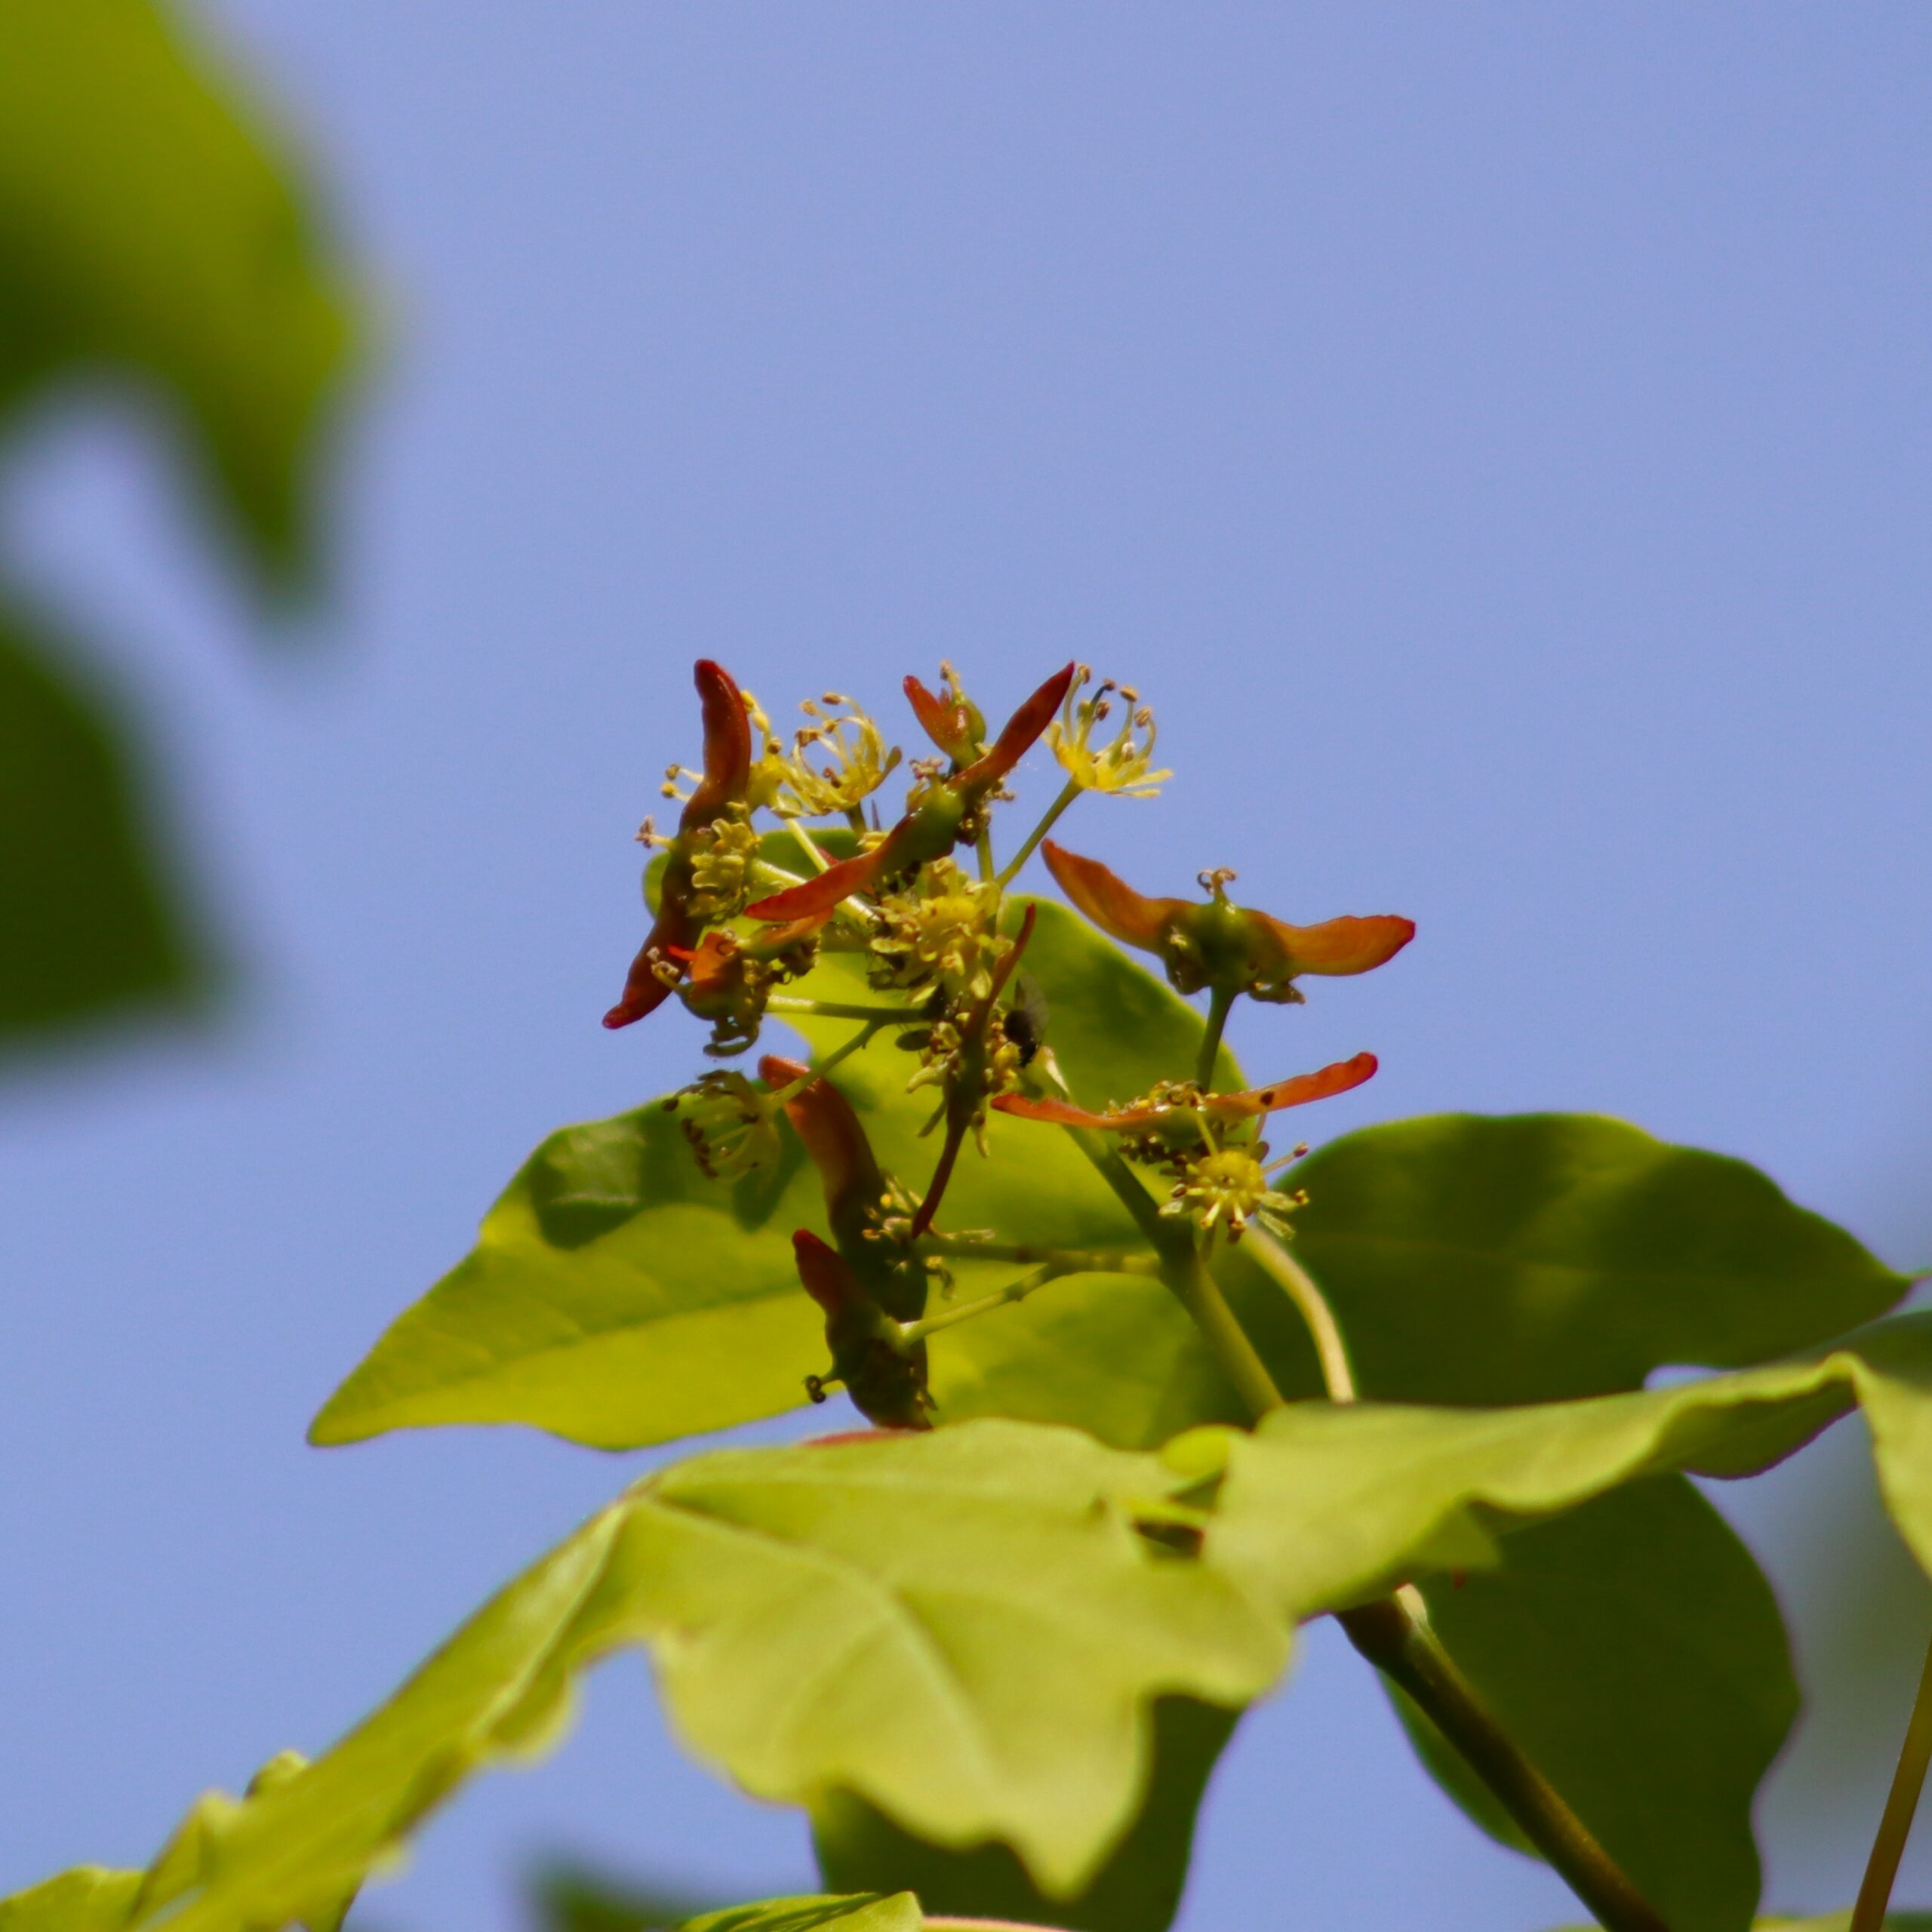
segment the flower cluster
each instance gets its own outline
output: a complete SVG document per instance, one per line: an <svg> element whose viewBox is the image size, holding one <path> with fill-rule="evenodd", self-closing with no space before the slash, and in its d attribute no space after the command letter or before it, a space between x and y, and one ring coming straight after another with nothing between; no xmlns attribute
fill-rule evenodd
<svg viewBox="0 0 1932 1932"><path fill-rule="evenodd" d="M1214 1248L1259 1229L1280 1238L1302 1196L1275 1183L1303 1148L1276 1160L1259 1134L1269 1115L1358 1087L1377 1070L1369 1054L1257 1089L1219 1091L1219 1036L1233 1001L1299 1002L1303 977L1359 974L1384 963L1413 937L1411 922L1390 915L1296 926L1228 899L1229 871L1202 873L1203 900L1149 897L1044 835L1083 793L1152 798L1169 773L1153 768L1154 717L1135 691L1069 663L1025 699L995 734L947 664L937 693L908 676L904 694L937 755L912 761L901 815L881 825L875 797L903 761L875 722L848 698L829 691L808 701L789 749L723 667L706 660L695 667L704 731L700 769L672 768L664 789L681 808L674 835L641 834L661 851L646 877L654 917L606 1025L626 1026L675 996L712 1029L707 1053L730 1057L752 1046L768 1014L851 1020L854 1036L813 1066L767 1054L756 1081L734 1070L709 1072L666 1103L706 1177L724 1183L772 1165L789 1125L821 1177L829 1238L801 1229L793 1239L800 1282L823 1313L832 1373L810 1379L814 1400L837 1382L873 1422L901 1429L930 1426L927 1333L1032 1291L1063 1266L1055 1262L986 1303L928 1316L928 1289L968 1237L940 1234L935 1220L967 1139L986 1152L992 1114L1072 1133L1138 1218L1158 1269L1201 1266ZM1011 881L1037 847L1067 899L1103 933L1157 958L1178 992L1211 995L1199 1060L1126 1105L1083 1106L1069 1091L1050 1047L1045 995L1022 968L1036 922L1034 904L1010 896ZM931 1090L938 1147L926 1186L915 1192L880 1168L860 1119L829 1075L882 1032L904 1054L906 1091ZM1067 783L1004 872L995 860L992 820L1021 758L1044 737Z"/></svg>

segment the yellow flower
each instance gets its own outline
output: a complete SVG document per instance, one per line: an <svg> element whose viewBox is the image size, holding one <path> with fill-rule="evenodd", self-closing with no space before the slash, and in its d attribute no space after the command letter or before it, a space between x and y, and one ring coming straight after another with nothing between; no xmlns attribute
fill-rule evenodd
<svg viewBox="0 0 1932 1932"><path fill-rule="evenodd" d="M808 699L800 707L810 721L795 733L794 748L775 786L773 808L783 817L816 817L852 812L878 788L901 760L899 748L886 746L878 726L850 700L828 691L817 702Z"/></svg>
<svg viewBox="0 0 1932 1932"><path fill-rule="evenodd" d="M952 998L983 996L988 970L999 946L995 930L999 901L996 891L969 878L950 857L930 861L908 891L888 896L880 903L872 948L874 961L870 983L878 988L915 992L938 985Z"/></svg>
<svg viewBox="0 0 1932 1932"><path fill-rule="evenodd" d="M1284 1194L1271 1186L1269 1171L1258 1155L1266 1147L1254 1150L1244 1148L1209 1149L1183 1163L1171 1198L1160 1211L1164 1216L1186 1216L1204 1232L1211 1233L1217 1225L1225 1225L1229 1243L1238 1242L1251 1218L1280 1233L1287 1233L1286 1216L1304 1203L1303 1195Z"/></svg>
<svg viewBox="0 0 1932 1932"><path fill-rule="evenodd" d="M1091 669L1081 665L1066 694L1060 718L1048 727L1048 739L1057 758L1073 782L1084 789L1145 798L1157 796L1160 783L1172 775L1171 770L1151 770L1156 734L1152 709L1140 703L1137 692L1106 680L1088 697L1080 696L1081 689L1091 678ZM1093 743L1094 731L1112 716L1117 701L1122 716L1115 735L1096 748Z"/></svg>

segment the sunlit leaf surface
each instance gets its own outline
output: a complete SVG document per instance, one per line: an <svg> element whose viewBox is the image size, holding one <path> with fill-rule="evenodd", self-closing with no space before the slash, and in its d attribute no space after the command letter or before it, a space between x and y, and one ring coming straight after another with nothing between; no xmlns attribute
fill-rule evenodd
<svg viewBox="0 0 1932 1932"><path fill-rule="evenodd" d="M960 1847L995 1837L1017 1847L1040 1884L1065 1893L1085 1884L1136 1813L1148 1772L1152 1703L1175 1694L1238 1708L1267 1687L1283 1666L1287 1633L1225 1577L1140 1534L1137 1515L1166 1506L1177 1480L1158 1459L1110 1451L1072 1431L989 1422L918 1438L881 1435L791 1449L716 1453L675 1467L632 1490L499 1595L370 1718L311 1765L219 1817L219 1831L195 1838L196 1887L168 1919L181 1932L212 1932L326 1915L422 1817L475 1768L545 1749L567 1725L574 1675L626 1644L651 1652L669 1719L691 1750L759 1797L808 1804L849 1789L924 1836Z"/></svg>
<svg viewBox="0 0 1932 1932"><path fill-rule="evenodd" d="M540 1147L490 1213L475 1251L395 1324L316 1419L313 1440L342 1443L398 1427L459 1422L521 1421L601 1447L632 1447L725 1426L801 1404L805 1376L827 1366L819 1318L798 1285L789 1236L799 1226L826 1232L821 1189L793 1139L778 1169L729 1185L706 1181L661 1103L561 1133ZM933 1341L934 1388L943 1419L992 1414L1073 1423L1123 1445L1155 1444L1192 1423L1232 1413L1220 1379L1183 1315L1157 1282L1098 1275L1065 1282L996 1319L964 1324ZM1051 1040L1077 1091L1100 1100L1140 1091L1196 1051L1202 1023L1190 1008L1061 909L1044 905L1028 961L1052 1005ZM992 1159L964 1159L946 1201L946 1226L997 1228L1003 1240L1104 1247L1135 1243L1134 1223L1065 1134L1054 1128L995 1118ZM884 1038L836 1073L886 1167L922 1186L934 1158L931 1092L906 1093L912 1059ZM877 1002L844 961L832 960L798 986L801 995ZM962 1297L997 1288L1017 1272L1009 1265L966 1261L955 1269ZM853 1023L813 1019L804 1026L817 1042L843 1041ZM684 1016L669 1008L654 1023L676 1024Z"/></svg>

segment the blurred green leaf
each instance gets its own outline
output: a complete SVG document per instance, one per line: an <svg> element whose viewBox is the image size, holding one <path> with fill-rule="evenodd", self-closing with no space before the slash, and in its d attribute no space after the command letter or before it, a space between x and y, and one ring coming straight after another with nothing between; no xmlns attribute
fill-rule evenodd
<svg viewBox="0 0 1932 1932"><path fill-rule="evenodd" d="M1736 1932L1750 1920L1761 1879L1751 1821L1753 1798L1794 1721L1799 1702L1778 1607L1754 1561L1714 1510L1682 1478L1666 1476L1611 1491L1562 1516L1506 1537L1499 1570L1470 1572L1460 1589L1438 1579L1425 1590L1436 1632L1506 1728L1676 1932ZM1425 1760L1459 1801L1469 1780L1460 1760L1411 1709L1402 1713ZM1486 1793L1465 1807L1487 1829L1496 1812ZM1497 1836L1524 1850L1507 1820Z"/></svg>
<svg viewBox="0 0 1932 1932"><path fill-rule="evenodd" d="M312 1441L344 1443L396 1428L461 1422L524 1422L599 1447L633 1447L731 1426L801 1404L805 1376L826 1367L819 1318L798 1284L789 1236L797 1227L826 1228L819 1181L795 1153L770 1183L728 1186L705 1180L661 1102L614 1119L566 1130L543 1143L491 1211L472 1254L394 1324L315 1419ZM999 1316L946 1331L932 1342L934 1394L946 1420L990 1414L1072 1423L1123 1446L1153 1444L1192 1423L1234 1413L1220 1376L1184 1315L1157 1282L1111 1275L1071 1280ZM1201 1035L1199 1016L1062 908L1042 904L1029 963L1054 1005L1051 1040L1079 1092L1131 1095L1190 1057ZM998 1228L1001 1239L1087 1247L1138 1244L1134 1223L1063 1133L1001 1118L992 1122L996 1158L964 1158L946 1202L948 1226ZM905 1091L912 1059L881 1039L836 1073L886 1167L922 1186L933 1159L931 1094ZM875 1002L846 960L832 958L798 985L804 996ZM1010 1265L964 1260L955 1266L961 1297L991 1291L1014 1273ZM817 1043L844 1041L853 1023L811 1019L801 1025Z"/></svg>
<svg viewBox="0 0 1932 1932"><path fill-rule="evenodd" d="M321 436L349 349L346 288L300 207L287 170L187 35L149 0L13 0L0 10L0 444L46 395L105 381L136 389L180 434L259 580L276 592L298 588L313 572ZM15 612L0 608L0 1029L2 1042L200 990L205 960L155 834L161 816L137 777L121 709L69 654Z"/></svg>
<svg viewBox="0 0 1932 1932"><path fill-rule="evenodd" d="M205 980L203 949L186 933L179 897L157 854L151 809L136 778L118 707L98 686L86 683L29 621L0 600L0 1044L8 1044L109 1011L185 1000Z"/></svg>
<svg viewBox="0 0 1932 1932"><path fill-rule="evenodd" d="M349 342L346 294L288 181L288 171L184 33L146 0L14 0L0 12L0 394L72 374L131 373L151 380L193 434L223 501L270 580L286 582L306 562L313 537L311 493L325 408L343 369Z"/></svg>
<svg viewBox="0 0 1932 1932"><path fill-rule="evenodd" d="M661 1932L717 1908L685 1892L614 1878L571 1860L546 1863L531 1874L527 1885L534 1920L543 1932Z"/></svg>
<svg viewBox="0 0 1932 1932"><path fill-rule="evenodd" d="M823 1878L841 1890L865 1886L915 1891L928 1912L1067 1927L1070 1932L1165 1932L1179 1907L1190 1860L1195 1819L1208 1779L1235 1726L1234 1714L1189 1700L1168 1697L1155 1706L1152 1767L1146 1798L1130 1829L1087 1887L1070 1900L1054 1901L1031 1881L1021 1862L1003 1844L953 1851L921 1841L850 1792L836 1793L814 1808L814 1835Z"/></svg>
<svg viewBox="0 0 1932 1932"><path fill-rule="evenodd" d="M1171 1510L1177 1478L1158 1459L1109 1450L1074 1432L990 1421L921 1436L875 1435L794 1448L715 1453L672 1468L636 1487L498 1595L371 1718L313 1763L222 1811L217 1829L195 1840L195 1890L169 1908L172 1932L226 1932L325 1915L469 1773L491 1762L540 1753L567 1727L576 1675L626 1643L652 1651L669 1718L692 1752L763 1798L811 1804L840 1788L855 1791L919 1834L962 1847L995 1836L1017 1847L1041 1884L1067 1893L1085 1885L1134 1816L1149 1769L1151 1704L1168 1694L1238 1707L1274 1681L1284 1661L1288 1635L1224 1576L1138 1532L1140 1512ZM158 1867L171 1887L186 1873L177 1853Z"/></svg>

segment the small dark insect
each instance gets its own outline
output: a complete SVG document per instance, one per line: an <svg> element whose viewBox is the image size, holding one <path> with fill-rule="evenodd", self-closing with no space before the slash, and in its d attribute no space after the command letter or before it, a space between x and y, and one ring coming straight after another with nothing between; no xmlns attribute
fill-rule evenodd
<svg viewBox="0 0 1932 1932"><path fill-rule="evenodd" d="M1017 1049L1021 1067L1030 1065L1044 1042L1049 1016L1048 1002L1037 981L1023 971L1017 978L1014 1003L1002 1014L1002 1024L1007 1040Z"/></svg>

